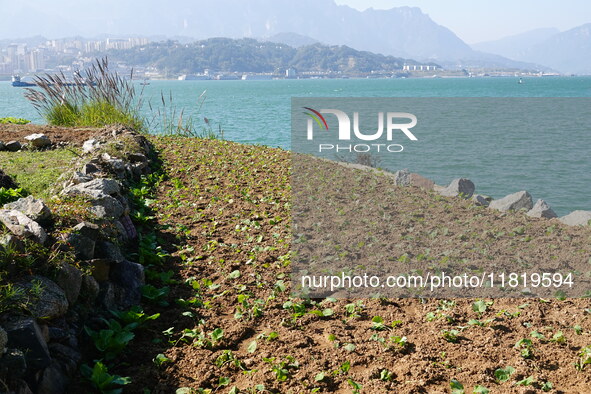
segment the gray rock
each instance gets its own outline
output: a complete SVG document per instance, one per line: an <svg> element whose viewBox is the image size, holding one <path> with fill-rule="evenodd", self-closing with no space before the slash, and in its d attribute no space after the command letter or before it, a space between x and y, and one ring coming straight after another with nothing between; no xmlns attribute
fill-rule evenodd
<svg viewBox="0 0 591 394"><path fill-rule="evenodd" d="M96 149L100 148L101 142L95 139L89 139L83 143L82 150L83 148L83 153L91 153L95 151Z"/></svg>
<svg viewBox="0 0 591 394"><path fill-rule="evenodd" d="M124 261L124 257L120 249L117 245L107 241L97 241L95 255L99 258L110 260L115 263L119 263Z"/></svg>
<svg viewBox="0 0 591 394"><path fill-rule="evenodd" d="M98 296L97 301L101 307L107 310L113 310L116 308L115 291L115 285L109 281L105 281L100 283L100 291Z"/></svg>
<svg viewBox="0 0 591 394"><path fill-rule="evenodd" d="M585 226L590 225L591 217L591 211L578 210L572 212L569 214L558 219L565 224L572 226Z"/></svg>
<svg viewBox="0 0 591 394"><path fill-rule="evenodd" d="M55 281L58 286L64 291L69 304L74 304L78 298L81 289L82 283L82 279L83 275L81 271L75 267L70 265L64 262L60 267L57 273Z"/></svg>
<svg viewBox="0 0 591 394"><path fill-rule="evenodd" d="M402 170L396 171L394 174L394 184L397 186L410 186L410 173L407 168Z"/></svg>
<svg viewBox="0 0 591 394"><path fill-rule="evenodd" d="M20 318L9 322L4 326L8 335L8 346L11 348L17 348L25 353L26 364L30 367L36 369L42 369L46 367L50 364L51 359L49 351L40 329L34 318Z"/></svg>
<svg viewBox="0 0 591 394"><path fill-rule="evenodd" d="M134 163L129 166L130 171L134 176L139 177L144 174L148 172L145 170L149 168L149 167L147 163Z"/></svg>
<svg viewBox="0 0 591 394"><path fill-rule="evenodd" d="M491 197L478 194L474 194L471 199L475 202L476 205L483 206L488 206L490 203L492 199Z"/></svg>
<svg viewBox="0 0 591 394"><path fill-rule="evenodd" d="M92 198L100 198L119 194L121 190L119 183L113 179L103 178L99 178L67 188L62 192L67 195L85 195Z"/></svg>
<svg viewBox="0 0 591 394"><path fill-rule="evenodd" d="M26 282L21 282L16 285L29 291L38 287L40 288L37 301L28 306L33 317L41 319L42 318L50 319L64 315L67 311L69 306L68 300L65 293L56 283L49 279L41 276L33 276L28 278Z"/></svg>
<svg viewBox="0 0 591 394"><path fill-rule="evenodd" d="M147 163L148 161L147 157L143 154L139 153L130 153L128 156L128 160L132 163L136 163L140 162L143 163Z"/></svg>
<svg viewBox="0 0 591 394"><path fill-rule="evenodd" d="M43 200L34 198L32 195L27 197L18 199L18 200L4 205L4 208L14 210L20 211L34 221L41 223L43 222L47 222L51 220L52 214L49 208Z"/></svg>
<svg viewBox="0 0 591 394"><path fill-rule="evenodd" d="M117 285L116 296L117 303L124 308L139 304L141 300L141 288L145 283L144 269L143 265L124 260L122 263L116 264L111 268L110 279Z"/></svg>
<svg viewBox="0 0 591 394"><path fill-rule="evenodd" d="M50 343L48 347L49 347L50 353L54 359L59 360L60 364L65 367L66 372L71 375L72 375L76 372L78 363L80 363L82 356L78 351L67 346L59 343Z"/></svg>
<svg viewBox="0 0 591 394"><path fill-rule="evenodd" d="M21 212L16 210L0 209L0 220L13 234L31 239L38 243L43 244L47 241L47 235L44 229L37 223Z"/></svg>
<svg viewBox="0 0 591 394"><path fill-rule="evenodd" d="M22 146L20 142L16 141L10 141L5 144L6 151L7 150L11 152L15 152L21 150Z"/></svg>
<svg viewBox="0 0 591 394"><path fill-rule="evenodd" d="M0 358L0 376L9 376L14 379L18 379L24 376L27 370L27 360L22 350L18 349L8 349L5 355Z"/></svg>
<svg viewBox="0 0 591 394"><path fill-rule="evenodd" d="M76 171L72 176L71 180L74 185L77 185L83 183L89 182L94 179L92 176L84 174L84 173Z"/></svg>
<svg viewBox="0 0 591 394"><path fill-rule="evenodd" d="M73 231L90 239L95 241L99 238L100 234L100 230L99 226L93 223L89 222L82 222L73 227Z"/></svg>
<svg viewBox="0 0 591 394"><path fill-rule="evenodd" d="M5 330L1 327L0 328L0 358L6 351L6 347L8 340L7 334Z"/></svg>
<svg viewBox="0 0 591 394"><path fill-rule="evenodd" d="M544 200L538 199L534 205L532 209L527 212L527 216L541 218L556 218L557 216L556 214Z"/></svg>
<svg viewBox="0 0 591 394"><path fill-rule="evenodd" d="M447 187L439 192L442 196L453 197L460 196L464 198L469 198L473 195L475 188L474 183L470 180L466 178L459 178L453 180Z"/></svg>
<svg viewBox="0 0 591 394"><path fill-rule="evenodd" d="M66 236L66 241L72 248L76 257L81 260L90 260L94 258L95 241L83 235L76 233L71 233Z"/></svg>
<svg viewBox="0 0 591 394"><path fill-rule="evenodd" d="M32 134L24 137L25 140L29 141L30 145L34 147L35 148L43 148L51 145L51 141L46 135L37 133L36 134Z"/></svg>
<svg viewBox="0 0 591 394"><path fill-rule="evenodd" d="M119 159L111 159L105 162L115 173L120 173L125 171L125 163L123 160Z"/></svg>
<svg viewBox="0 0 591 394"><path fill-rule="evenodd" d="M18 380L13 381L11 385L12 387L12 392L14 392L14 394L33 394L33 392L26 381L21 379L16 379Z"/></svg>
<svg viewBox="0 0 591 394"><path fill-rule="evenodd" d="M515 193L511 194L503 198L498 200L494 200L490 203L489 208L496 209L502 212L510 211L511 210L516 211L524 209L528 211L533 208L533 203L531 195L526 191L522 191Z"/></svg>
<svg viewBox="0 0 591 394"><path fill-rule="evenodd" d="M100 171L100 170L95 164L91 163L86 163L82 168L81 172L86 175L90 175Z"/></svg>
<svg viewBox="0 0 591 394"><path fill-rule="evenodd" d="M98 296L99 295L100 287L96 279L92 276L85 275L82 279L82 284L80 293L80 297L90 302L90 303L94 303ZM106 278L108 278L108 271L106 274Z"/></svg>
<svg viewBox="0 0 591 394"><path fill-rule="evenodd" d="M65 374L60 365L56 360L52 360L51 364L43 371L39 380L36 392L39 394L45 394L64 393L69 383L69 379Z"/></svg>
<svg viewBox="0 0 591 394"><path fill-rule="evenodd" d="M116 198L110 196L106 196L92 200L92 206L89 211L99 219L112 218L118 218L125 213L125 208Z"/></svg>

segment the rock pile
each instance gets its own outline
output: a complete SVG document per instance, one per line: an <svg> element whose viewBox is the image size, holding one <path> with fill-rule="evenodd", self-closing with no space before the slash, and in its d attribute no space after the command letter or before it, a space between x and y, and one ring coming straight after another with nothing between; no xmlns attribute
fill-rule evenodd
<svg viewBox="0 0 591 394"><path fill-rule="evenodd" d="M0 210L0 221L10 233L0 238L0 248L23 249L22 239L26 239L46 246L57 245L60 250L73 252L78 266L63 263L52 278L36 275L24 277L14 287L25 294L35 294L36 301L27 306L31 316L23 316L12 312L0 316L0 380L10 383L12 390L18 392L64 392L69 380L77 370L81 357L77 338L84 324L77 310L78 304L93 308L114 309L127 308L141 301L141 287L144 283L144 270L142 265L127 260L118 246L136 238L137 234L129 216L130 204L126 196L129 182L148 172L150 147L144 137L126 130L116 130L111 138L95 139L84 144L87 148L75 172L65 177L59 194L65 198L80 198L88 202L91 220L80 222L62 234L53 236L48 235L56 218L43 201L30 196L5 205ZM26 138L30 147L45 148L52 144L44 135L31 135ZM14 186L10 179L0 172L1 185ZM89 268L90 276L76 266Z"/></svg>

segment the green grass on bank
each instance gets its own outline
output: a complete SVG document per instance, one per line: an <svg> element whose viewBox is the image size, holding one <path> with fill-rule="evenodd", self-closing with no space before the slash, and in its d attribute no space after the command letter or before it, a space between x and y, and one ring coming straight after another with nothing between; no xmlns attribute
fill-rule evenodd
<svg viewBox="0 0 591 394"><path fill-rule="evenodd" d="M27 194L31 194L38 198L48 198L51 194L51 189L61 174L70 168L72 160L76 157L75 152L67 149L54 149L56 150L38 151L0 152L0 168L16 182L23 190Z"/></svg>

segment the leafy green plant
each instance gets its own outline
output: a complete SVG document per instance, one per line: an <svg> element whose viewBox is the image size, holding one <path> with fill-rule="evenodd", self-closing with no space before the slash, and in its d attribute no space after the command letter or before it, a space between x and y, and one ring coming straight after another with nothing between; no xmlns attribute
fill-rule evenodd
<svg viewBox="0 0 591 394"><path fill-rule="evenodd" d="M575 364L575 368L580 371L583 370L586 365L591 364L591 346L584 346L580 351L578 355L579 355L579 361Z"/></svg>
<svg viewBox="0 0 591 394"><path fill-rule="evenodd" d="M550 340L552 342L558 343L559 344L563 344L567 341L565 336L562 331L557 331Z"/></svg>
<svg viewBox="0 0 591 394"><path fill-rule="evenodd" d="M373 330L377 330L379 331L388 329L388 328L384 323L384 321L382 317L378 316L374 316L372 319L372 328Z"/></svg>
<svg viewBox="0 0 591 394"><path fill-rule="evenodd" d="M172 360L168 358L163 354L158 354L158 355L154 357L153 361L155 365L159 367L167 363L173 362L172 361Z"/></svg>
<svg viewBox="0 0 591 394"><path fill-rule="evenodd" d="M168 306L168 301L167 303L166 298L170 292L170 288L166 286L161 288L157 288L152 285L148 284L141 287L142 296L151 302L161 306Z"/></svg>
<svg viewBox="0 0 591 394"><path fill-rule="evenodd" d="M86 326L85 327L85 331L92 339L97 350L103 353L106 359L107 360L111 360L121 353L129 343L135 336L133 332L131 332L132 326L121 326L120 323L113 319L108 320L102 319L108 328L95 331Z"/></svg>
<svg viewBox="0 0 591 394"><path fill-rule="evenodd" d="M137 306L133 306L132 308L126 311L122 311L110 310L111 314L125 324L128 325L134 329L143 325L147 322L152 320L156 320L161 315L158 313L150 315L146 314L141 307Z"/></svg>
<svg viewBox="0 0 591 394"><path fill-rule="evenodd" d="M271 369L275 374L277 380L281 382L286 381L289 377L289 369L299 369L299 362L297 362L293 356L287 356L280 362L275 364L275 357L269 358L263 358L263 361L268 363L271 365Z"/></svg>
<svg viewBox="0 0 591 394"><path fill-rule="evenodd" d="M480 316L486 312L489 306L490 306L494 303L492 301L486 302L482 300L477 300L479 301L475 301L472 305L472 310L477 313Z"/></svg>
<svg viewBox="0 0 591 394"><path fill-rule="evenodd" d="M453 378L450 382L451 393L454 394L463 394L465 393L464 386L458 380L454 379Z"/></svg>
<svg viewBox="0 0 591 394"><path fill-rule="evenodd" d="M0 206L5 204L11 202L15 201L22 197L24 197L24 193L22 188L8 188L0 187Z"/></svg>
<svg viewBox="0 0 591 394"><path fill-rule="evenodd" d="M476 385L474 388L472 393L475 394L489 394L490 392L491 391L487 388L481 385Z"/></svg>
<svg viewBox="0 0 591 394"><path fill-rule="evenodd" d="M354 381L350 378L348 378L347 381L350 385L352 388L352 392L355 394L359 394L361 391L363 387L361 384Z"/></svg>
<svg viewBox="0 0 591 394"><path fill-rule="evenodd" d="M81 365L81 373L100 393L109 394L118 394L122 392L122 388L120 387L131 383L131 379L128 377L123 377L118 375L110 374L107 367L101 361L97 361L92 368L85 364Z"/></svg>
<svg viewBox="0 0 591 394"><path fill-rule="evenodd" d="M534 352L533 343L530 339L525 338L516 342L514 348L520 350L520 353L523 358L527 359L532 357Z"/></svg>
<svg viewBox="0 0 591 394"><path fill-rule="evenodd" d="M528 386L532 385L535 381L535 378L532 376L530 376L528 377L516 382L515 385L522 386Z"/></svg>
<svg viewBox="0 0 591 394"><path fill-rule="evenodd" d="M460 331L453 329L451 330L444 330L442 331L442 335L445 340L449 342L454 343L458 342L460 333Z"/></svg>
<svg viewBox="0 0 591 394"><path fill-rule="evenodd" d="M500 368L496 370L495 369L494 375L496 380L500 383L508 381L513 374L515 373L515 369L514 368L510 366L506 366L505 368Z"/></svg>
<svg viewBox="0 0 591 394"><path fill-rule="evenodd" d="M390 371L386 369L382 369L380 373L380 380L385 381L392 381L394 378L394 374Z"/></svg>

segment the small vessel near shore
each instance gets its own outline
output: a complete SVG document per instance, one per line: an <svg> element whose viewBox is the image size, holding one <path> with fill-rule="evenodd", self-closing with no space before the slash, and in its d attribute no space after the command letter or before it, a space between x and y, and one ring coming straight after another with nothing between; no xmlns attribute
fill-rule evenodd
<svg viewBox="0 0 591 394"><path fill-rule="evenodd" d="M20 76L18 75L13 75L11 79L13 88L14 87L28 87L37 86L35 85L37 84L33 83L22 81Z"/></svg>
<svg viewBox="0 0 591 394"><path fill-rule="evenodd" d="M30 82L22 81L20 75L13 75L11 79L13 87L34 87L39 85L34 82ZM97 84L93 82L89 82L84 79L80 82L69 82L61 83L62 86L85 86L90 85L94 86ZM48 85L53 85L52 83L48 83Z"/></svg>

